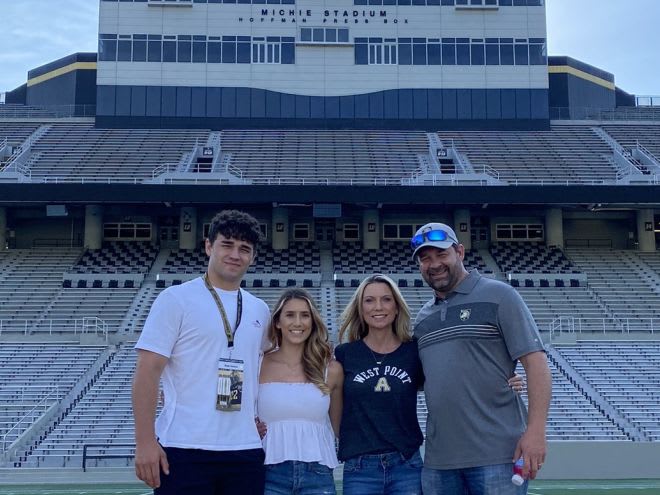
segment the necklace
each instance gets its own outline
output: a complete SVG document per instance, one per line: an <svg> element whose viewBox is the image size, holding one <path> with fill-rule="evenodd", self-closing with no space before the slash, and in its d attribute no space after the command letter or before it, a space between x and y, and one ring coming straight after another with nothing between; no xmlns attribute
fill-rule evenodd
<svg viewBox="0 0 660 495"><path fill-rule="evenodd" d="M389 354L390 353L382 354L380 353L375 353L370 347L369 349L377 365L381 365L384 360L386 359ZM380 361L376 356L376 354L380 357Z"/></svg>

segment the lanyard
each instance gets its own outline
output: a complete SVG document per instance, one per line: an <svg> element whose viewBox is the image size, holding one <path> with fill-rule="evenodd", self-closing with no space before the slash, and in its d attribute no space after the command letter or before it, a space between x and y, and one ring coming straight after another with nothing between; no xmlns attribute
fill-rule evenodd
<svg viewBox="0 0 660 495"><path fill-rule="evenodd" d="M203 279L207 289L209 290L217 306L222 318L229 348L233 348L233 343L234 337L232 333L230 324L222 302L216 291L211 285L208 279L208 273L205 273ZM241 321L242 315L242 295L239 287L237 299L237 313L235 327L235 332L237 331Z"/></svg>

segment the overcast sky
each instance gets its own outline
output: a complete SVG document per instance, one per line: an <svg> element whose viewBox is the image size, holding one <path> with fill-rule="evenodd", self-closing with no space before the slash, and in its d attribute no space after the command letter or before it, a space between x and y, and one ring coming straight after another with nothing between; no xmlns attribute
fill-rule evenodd
<svg viewBox="0 0 660 495"><path fill-rule="evenodd" d="M547 7L549 55L568 55L613 73L618 86L627 91L639 95L660 95L660 0L546 0ZM8 91L26 82L28 70L75 52L96 51L98 26L98 0L0 0L3 23L0 33L0 92Z"/></svg>

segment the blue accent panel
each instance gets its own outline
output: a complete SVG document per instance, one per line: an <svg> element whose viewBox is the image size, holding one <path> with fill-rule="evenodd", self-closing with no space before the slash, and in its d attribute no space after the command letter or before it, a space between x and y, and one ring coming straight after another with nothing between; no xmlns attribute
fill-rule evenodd
<svg viewBox="0 0 660 495"><path fill-rule="evenodd" d="M261 89L251 89L251 117L256 118L261 118L266 116L266 95L265 90Z"/></svg>
<svg viewBox="0 0 660 495"><path fill-rule="evenodd" d="M266 91L266 117L271 118L279 118L282 112L281 107L281 98L285 95L271 91Z"/></svg>
<svg viewBox="0 0 660 495"><path fill-rule="evenodd" d="M360 118L364 119L369 118L369 96L364 94L355 96L355 118Z"/></svg>
<svg viewBox="0 0 660 495"><path fill-rule="evenodd" d="M418 119L428 119L428 93L426 89L413 89L413 118Z"/></svg>
<svg viewBox="0 0 660 495"><path fill-rule="evenodd" d="M503 119L516 119L516 90L512 89L501 89L501 115Z"/></svg>
<svg viewBox="0 0 660 495"><path fill-rule="evenodd" d="M485 89L486 97L486 119L498 119L502 118L501 97L501 90L497 89Z"/></svg>
<svg viewBox="0 0 660 495"><path fill-rule="evenodd" d="M442 109L443 105L442 94L442 90L438 89L428 89L428 118L433 119L442 119Z"/></svg>
<svg viewBox="0 0 660 495"><path fill-rule="evenodd" d="M548 91L543 89L530 89L531 101L531 119L547 119L549 116L549 106Z"/></svg>
<svg viewBox="0 0 660 495"><path fill-rule="evenodd" d="M355 97L351 95L352 96L344 96L340 97L340 118L349 119L353 119L355 115Z"/></svg>
<svg viewBox="0 0 660 495"><path fill-rule="evenodd" d="M142 86L132 86L131 95L131 110L130 114L133 116L145 116L146 108L146 87Z"/></svg>
<svg viewBox="0 0 660 495"><path fill-rule="evenodd" d="M398 90L385 90L384 93L384 118L389 119L399 119L399 111Z"/></svg>
<svg viewBox="0 0 660 495"><path fill-rule="evenodd" d="M251 88L243 88L241 87L236 89L236 116L240 118L250 118L251 109L250 111L251 104Z"/></svg>
<svg viewBox="0 0 660 495"><path fill-rule="evenodd" d="M329 97L296 95L243 87L213 88L193 87L98 86L98 118L107 125L122 121L129 127L145 127L149 123L155 127L221 127L225 125L243 127L314 126L324 128L441 128L521 128L547 126L549 113L548 91L544 89L410 89L388 90L365 94ZM135 124L131 126L129 117L135 117ZM610 94L604 93L598 97L607 98Z"/></svg>
<svg viewBox="0 0 660 495"><path fill-rule="evenodd" d="M369 94L369 117L373 119L383 119L384 115L383 100L383 92L378 92Z"/></svg>
<svg viewBox="0 0 660 495"><path fill-rule="evenodd" d="M161 87L148 86L146 89L146 116L161 116Z"/></svg>
<svg viewBox="0 0 660 495"><path fill-rule="evenodd" d="M529 119L531 114L531 110L530 91L527 89L516 89L516 118L521 119Z"/></svg>
<svg viewBox="0 0 660 495"><path fill-rule="evenodd" d="M413 94L411 89L398 89L399 96L398 100L399 106L399 119L409 119L413 118Z"/></svg>
<svg viewBox="0 0 660 495"><path fill-rule="evenodd" d="M486 90L482 89L475 89L471 91L472 97L472 119L477 119L482 120L487 118L486 103Z"/></svg>
<svg viewBox="0 0 660 495"><path fill-rule="evenodd" d="M206 88L202 87L193 87L191 90L191 117L206 117L206 103L207 95Z"/></svg>
<svg viewBox="0 0 660 495"><path fill-rule="evenodd" d="M222 117L236 117L236 88L222 88L222 94L221 105Z"/></svg>
<svg viewBox="0 0 660 495"><path fill-rule="evenodd" d="M310 96L310 114L311 118L315 118L321 119L325 118L325 111L324 98L319 96Z"/></svg>
<svg viewBox="0 0 660 495"><path fill-rule="evenodd" d="M221 112L222 104L222 88L207 88L206 113L208 117L219 117L223 114Z"/></svg>
<svg viewBox="0 0 660 495"><path fill-rule="evenodd" d="M191 87L178 87L176 93L176 117L187 117L191 116Z"/></svg>
<svg viewBox="0 0 660 495"><path fill-rule="evenodd" d="M96 109L97 115L104 116L112 116L116 115L115 100L116 86L97 86L97 104Z"/></svg>
<svg viewBox="0 0 660 495"><path fill-rule="evenodd" d="M121 116L126 116L130 115L131 107L131 86L117 86L116 93L116 115Z"/></svg>
<svg viewBox="0 0 660 495"><path fill-rule="evenodd" d="M281 112L280 114L282 118L295 118L296 114L296 99L295 95L281 93Z"/></svg>
<svg viewBox="0 0 660 495"><path fill-rule="evenodd" d="M325 97L325 117L329 119L335 119L340 117L340 97Z"/></svg>
<svg viewBox="0 0 660 495"><path fill-rule="evenodd" d="M161 97L161 117L174 117L176 112L176 87L163 87Z"/></svg>
<svg viewBox="0 0 660 495"><path fill-rule="evenodd" d="M442 115L443 119L457 119L457 90L453 89L442 89Z"/></svg>
<svg viewBox="0 0 660 495"><path fill-rule="evenodd" d="M310 118L310 96L295 95L295 109L296 115L295 113L296 118Z"/></svg>
<svg viewBox="0 0 660 495"><path fill-rule="evenodd" d="M457 115L458 119L472 119L472 98L471 100L472 91L468 89L457 89Z"/></svg>

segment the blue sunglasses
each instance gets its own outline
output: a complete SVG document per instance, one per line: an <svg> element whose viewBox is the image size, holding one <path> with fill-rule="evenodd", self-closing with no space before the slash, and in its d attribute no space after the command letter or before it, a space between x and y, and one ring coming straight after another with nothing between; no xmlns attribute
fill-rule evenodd
<svg viewBox="0 0 660 495"><path fill-rule="evenodd" d="M428 241L434 242L435 241L444 241L449 240L453 242L457 242L450 235L449 233L443 230L431 230L414 236L410 241L412 249L416 249L423 244Z"/></svg>

